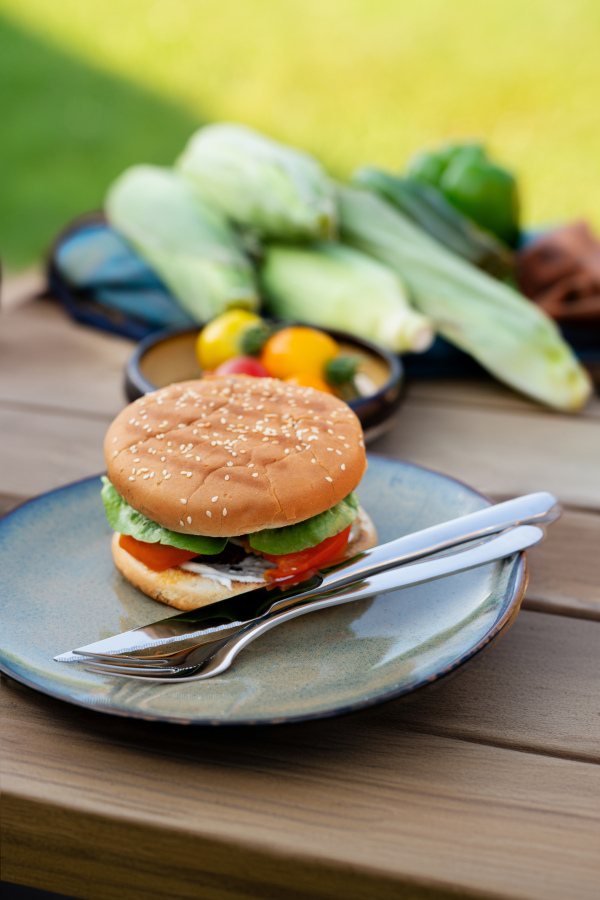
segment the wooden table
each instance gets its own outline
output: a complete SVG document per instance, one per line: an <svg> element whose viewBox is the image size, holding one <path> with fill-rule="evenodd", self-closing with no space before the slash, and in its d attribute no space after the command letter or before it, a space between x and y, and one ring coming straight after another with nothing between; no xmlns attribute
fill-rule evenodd
<svg viewBox="0 0 600 900"><path fill-rule="evenodd" d="M530 553L531 580L522 611L510 632L457 678L408 702L391 702L352 716L291 726L221 729L170 726L113 718L56 701L5 677L2 690L3 874L5 880L85 898L206 898L210 900L330 898L523 898L577 900L600 897L600 683L600 402L596 399L580 417L548 413L495 384L433 383L411 384L396 427L372 449L404 457L460 478L498 499L544 488L557 494L566 510L544 544ZM123 404L122 368L132 345L74 324L50 301L11 302L0 317L0 502L5 512L24 498L103 469L101 443L108 423Z"/></svg>

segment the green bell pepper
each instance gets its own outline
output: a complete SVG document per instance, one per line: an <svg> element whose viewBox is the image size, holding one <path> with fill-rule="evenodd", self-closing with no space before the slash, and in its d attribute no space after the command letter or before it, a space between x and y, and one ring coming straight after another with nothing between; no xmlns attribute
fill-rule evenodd
<svg viewBox="0 0 600 900"><path fill-rule="evenodd" d="M406 174L410 178L431 184L438 188L455 207L483 228L495 235L511 247L516 246L519 236L519 199L516 181L513 175L490 160L481 144L447 144L436 150L418 154L409 161Z"/></svg>

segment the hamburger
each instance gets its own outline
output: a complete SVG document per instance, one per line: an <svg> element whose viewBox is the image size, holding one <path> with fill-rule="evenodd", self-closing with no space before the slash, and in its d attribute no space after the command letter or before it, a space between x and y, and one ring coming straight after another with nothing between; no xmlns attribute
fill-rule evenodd
<svg viewBox="0 0 600 900"><path fill-rule="evenodd" d="M112 551L115 564L126 579L152 598L181 610L190 610L269 583L288 587L316 569L376 545L376 529L353 493L367 467L361 422L344 402L321 391L268 378L227 376L177 383L148 394L126 407L109 426L104 445L107 470L102 495L109 522L113 529Z"/></svg>

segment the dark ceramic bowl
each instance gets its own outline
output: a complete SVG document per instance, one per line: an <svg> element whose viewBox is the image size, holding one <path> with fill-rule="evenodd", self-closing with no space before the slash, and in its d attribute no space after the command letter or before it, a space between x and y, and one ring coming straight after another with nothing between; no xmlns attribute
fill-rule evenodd
<svg viewBox="0 0 600 900"><path fill-rule="evenodd" d="M359 369L366 383L364 395L348 403L360 420L367 440L372 440L387 430L393 422L393 417L400 403L404 380L403 369L398 357L392 353L369 342L343 332L331 330L327 332L338 341L343 352L354 353L363 358ZM200 328L180 330L167 330L156 333L141 341L127 363L125 375L125 392L130 402L149 392L172 383L202 377L195 355L195 343Z"/></svg>

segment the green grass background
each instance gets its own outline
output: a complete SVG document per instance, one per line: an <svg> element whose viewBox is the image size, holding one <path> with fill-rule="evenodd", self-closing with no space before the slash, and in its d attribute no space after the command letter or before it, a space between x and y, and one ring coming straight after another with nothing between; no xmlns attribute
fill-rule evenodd
<svg viewBox="0 0 600 900"><path fill-rule="evenodd" d="M356 165L369 162L399 169L413 151L447 138L483 138L498 159L516 171L521 184L525 222L534 223L585 217L600 229L600 3L595 0L299 0L59 0L0 0L0 80L2 121L0 143L0 256L12 271L40 260L54 236L71 217L100 205L108 183L126 166L139 161L168 163L179 153L189 133L208 120L241 121L317 154L336 176L348 175Z"/></svg>

